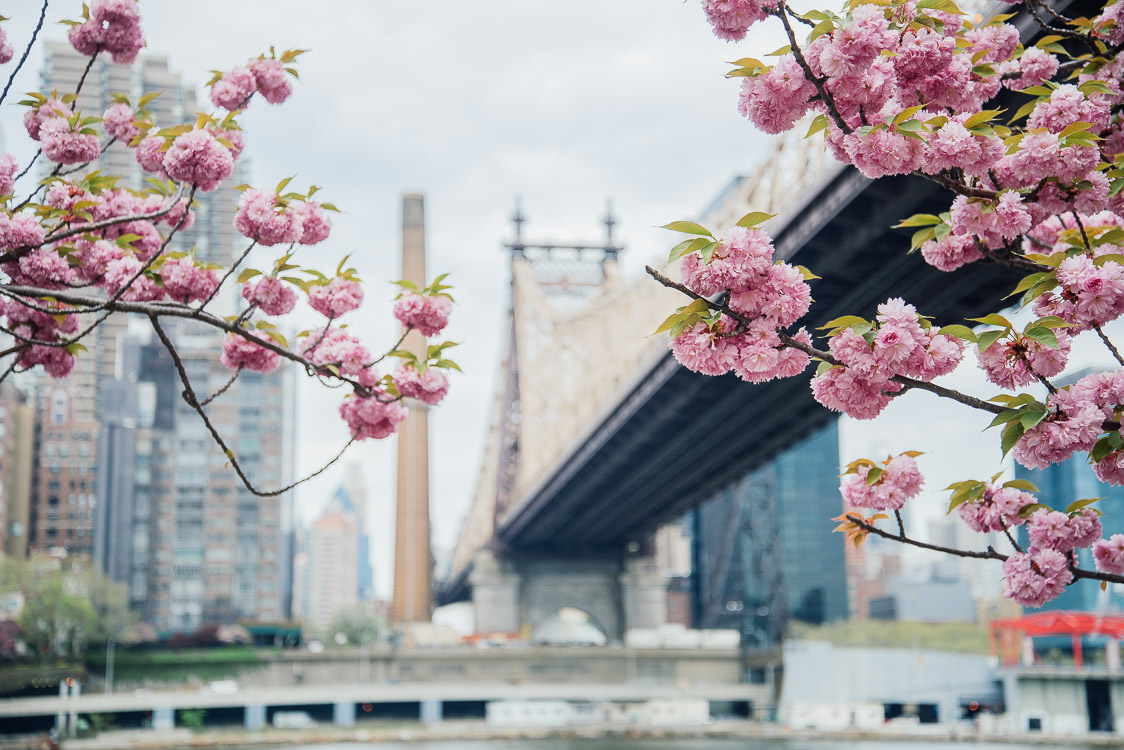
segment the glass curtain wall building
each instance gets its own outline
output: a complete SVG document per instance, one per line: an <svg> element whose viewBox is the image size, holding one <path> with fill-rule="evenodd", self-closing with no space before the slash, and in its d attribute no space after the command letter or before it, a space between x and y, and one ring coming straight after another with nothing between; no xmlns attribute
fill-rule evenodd
<svg viewBox="0 0 1124 750"><path fill-rule="evenodd" d="M816 624L847 618L848 609L843 536L833 533L833 518L841 513L842 501L838 491L839 453L837 425L834 421L699 506L693 513L692 529L695 623L702 628L732 628L740 630L745 641L762 649L779 643L791 619Z"/></svg>

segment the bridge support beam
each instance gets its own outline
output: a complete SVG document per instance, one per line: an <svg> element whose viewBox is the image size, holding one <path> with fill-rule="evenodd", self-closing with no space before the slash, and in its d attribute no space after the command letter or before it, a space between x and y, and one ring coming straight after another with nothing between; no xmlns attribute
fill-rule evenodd
<svg viewBox="0 0 1124 750"><path fill-rule="evenodd" d="M443 717L443 705L442 701L433 699L429 699L420 701L420 719L423 724L428 725L435 724L441 722Z"/></svg>
<svg viewBox="0 0 1124 750"><path fill-rule="evenodd" d="M354 726L356 722L356 703L349 701L335 703L333 707L333 722L336 726L349 727Z"/></svg>
<svg viewBox="0 0 1124 750"><path fill-rule="evenodd" d="M151 727L155 730L169 730L174 728L175 724L175 720L174 709L167 707L161 707L152 709L152 720Z"/></svg>
<svg viewBox="0 0 1124 750"><path fill-rule="evenodd" d="M479 633L532 631L555 618L561 608L575 608L588 613L591 623L610 640L623 640L626 630L633 628L654 628L666 623L666 583L651 558L587 559L538 557L531 559L497 559L490 550L481 550L474 559L470 580L476 621L475 630Z"/></svg>
<svg viewBox="0 0 1124 750"><path fill-rule="evenodd" d="M263 705L257 705L251 704L245 706L244 715L244 727L249 730L259 730L264 728L266 723L266 707Z"/></svg>

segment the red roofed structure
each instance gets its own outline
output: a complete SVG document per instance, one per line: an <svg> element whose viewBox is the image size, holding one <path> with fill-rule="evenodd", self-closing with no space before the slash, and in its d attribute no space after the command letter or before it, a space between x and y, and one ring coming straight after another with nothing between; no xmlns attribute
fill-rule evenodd
<svg viewBox="0 0 1124 750"><path fill-rule="evenodd" d="M1119 647L1114 642L1124 639L1124 616L1099 614L1084 612L1050 611L1014 618L993 621L990 626L990 649L992 656L998 656L1002 665L1008 667L1018 665L1024 637L1059 635L1071 635L1073 646L1074 666L1079 669L1083 666L1081 636L1094 635L1106 636L1112 641L1106 649L1109 665L1115 660L1119 664ZM1108 651L1115 651L1115 656L1108 656ZM1033 658L1033 649L1029 653Z"/></svg>

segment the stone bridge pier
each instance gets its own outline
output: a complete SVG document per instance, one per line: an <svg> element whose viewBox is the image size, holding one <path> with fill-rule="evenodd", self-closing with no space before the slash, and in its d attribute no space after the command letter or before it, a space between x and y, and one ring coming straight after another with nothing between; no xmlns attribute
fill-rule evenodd
<svg viewBox="0 0 1124 750"><path fill-rule="evenodd" d="M591 622L611 640L622 641L627 630L634 628L653 628L665 624L667 611L666 582L651 557L606 558L548 557L537 554L532 558L514 557L499 558L486 547L475 554L470 580L476 633L518 632L525 627L535 628L555 617L561 608L570 607L587 612Z"/></svg>

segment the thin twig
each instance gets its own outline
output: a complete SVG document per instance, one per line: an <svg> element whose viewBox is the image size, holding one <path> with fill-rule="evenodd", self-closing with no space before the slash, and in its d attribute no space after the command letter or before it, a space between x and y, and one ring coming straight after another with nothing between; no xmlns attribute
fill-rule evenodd
<svg viewBox="0 0 1124 750"><path fill-rule="evenodd" d="M28 43L17 65L10 75L2 93L0 93L0 104L3 104L16 77L25 63L35 43L38 34L43 26L49 2L49 0L44 0L36 27L35 27Z"/></svg>
<svg viewBox="0 0 1124 750"><path fill-rule="evenodd" d="M196 309L201 312L214 298L225 283L256 245L258 241L254 240L250 244L230 267L215 287L207 297ZM188 209L184 209L186 214Z"/></svg>
<svg viewBox="0 0 1124 750"><path fill-rule="evenodd" d="M926 549L964 558L1006 561L1010 556L998 552L989 546L986 551L963 550L924 542L899 534L895 534L881 529L858 516L847 514L846 518L864 530L877 536L919 548ZM1070 567L1075 579L1085 579L1105 581L1112 583L1124 583L1124 576Z"/></svg>
<svg viewBox="0 0 1124 750"><path fill-rule="evenodd" d="M1102 329L1100 325L1094 324L1092 327L1096 332L1102 341L1110 351L1116 360L1122 365L1124 365L1124 358Z"/></svg>
<svg viewBox="0 0 1124 750"><path fill-rule="evenodd" d="M1024 551L1011 533L1009 528L1004 524L1003 529L1004 533L1008 539L1015 550L1021 553Z"/></svg>
<svg viewBox="0 0 1124 750"><path fill-rule="evenodd" d="M209 397L203 400L200 404L201 406L205 406L224 393L234 384L242 371L243 368L240 364L227 383Z"/></svg>
<svg viewBox="0 0 1124 750"><path fill-rule="evenodd" d="M84 83L98 56L103 49L99 43L85 68L73 93L73 98L70 108L72 112L75 111L79 95L84 85Z"/></svg>

